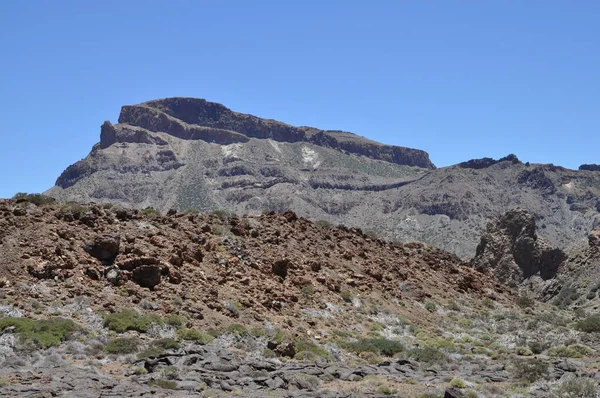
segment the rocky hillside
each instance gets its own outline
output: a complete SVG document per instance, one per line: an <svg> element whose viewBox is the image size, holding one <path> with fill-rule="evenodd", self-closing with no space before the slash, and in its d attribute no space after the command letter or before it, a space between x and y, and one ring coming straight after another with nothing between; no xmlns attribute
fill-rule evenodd
<svg viewBox="0 0 600 398"><path fill-rule="evenodd" d="M0 203L0 395L30 397L47 396L193 396L216 397L242 396L367 397L519 397L526 393L536 397L558 397L574 391L596 394L600 321L596 325L593 313L579 314L518 295L496 281L490 272L481 273L453 254L418 243L390 243L356 229L313 223L290 212L240 216L220 212L208 213L142 210L90 203L55 204L47 197L34 195Z"/></svg>
<svg viewBox="0 0 600 398"><path fill-rule="evenodd" d="M586 237L596 224L600 206L600 172L588 165L577 172L552 165L531 165L520 161L513 155L497 160L487 158L468 161L455 166L436 169L423 151L380 144L349 133L290 126L279 122L233 112L221 105L197 99L172 98L123 107L117 124L103 123L99 141L87 157L66 169L47 193L62 201L92 201L107 202L140 209L150 207L163 211L170 209L207 211L222 210L243 214L259 214L264 210L284 211L290 208L302 217L355 227L398 241L423 241L453 252L465 259L472 257L488 219L517 206L530 211L541 226L540 233L550 244L565 247Z"/></svg>

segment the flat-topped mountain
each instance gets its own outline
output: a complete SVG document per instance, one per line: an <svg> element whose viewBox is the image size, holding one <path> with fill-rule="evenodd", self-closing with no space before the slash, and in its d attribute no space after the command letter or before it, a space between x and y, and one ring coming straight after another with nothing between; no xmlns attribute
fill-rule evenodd
<svg viewBox="0 0 600 398"><path fill-rule="evenodd" d="M355 227L400 241L423 241L453 252L464 258L472 257L488 220L518 206L530 211L540 228L539 234L555 246L566 247L579 240L584 240L597 224L600 210L600 173L592 167L577 171L556 166L524 163L513 154L498 160L487 158L470 160L454 166L436 169L425 151L381 144L350 133L291 126L284 123L235 112L219 104L193 98L171 98L122 107L118 125L106 121L101 128L100 141L85 158L66 169L47 193L62 201L100 201L138 208L153 207L159 210L225 210L240 214L257 214L267 210L283 211L290 209L306 218Z"/></svg>

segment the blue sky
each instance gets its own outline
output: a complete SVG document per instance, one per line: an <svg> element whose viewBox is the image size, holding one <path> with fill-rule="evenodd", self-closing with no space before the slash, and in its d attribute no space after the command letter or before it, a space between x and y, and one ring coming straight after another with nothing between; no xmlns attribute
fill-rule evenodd
<svg viewBox="0 0 600 398"><path fill-rule="evenodd" d="M192 96L223 103L232 109L293 124L351 131L381 142L426 150L436 165L443 166L478 157L500 157L513 152L525 161L553 163L576 169L581 163L600 163L600 3L595 1L353 1L181 0L25 1L0 1L0 139L0 197L8 197L19 191L38 192L48 189L65 167L86 156L93 144L99 141L100 126L104 120L116 121L121 106L169 96Z"/></svg>

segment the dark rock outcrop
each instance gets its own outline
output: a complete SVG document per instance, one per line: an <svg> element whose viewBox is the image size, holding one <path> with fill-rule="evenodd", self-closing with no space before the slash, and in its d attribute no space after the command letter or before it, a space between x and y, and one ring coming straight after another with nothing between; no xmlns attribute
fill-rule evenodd
<svg viewBox="0 0 600 398"><path fill-rule="evenodd" d="M579 170L596 171L600 171L600 165L598 164L583 164L579 166Z"/></svg>
<svg viewBox="0 0 600 398"><path fill-rule="evenodd" d="M501 162L508 161L512 163L512 164L516 164L521 163L515 154L510 154L505 157L496 160L492 158L487 157L478 159L473 159L465 162L459 163L460 168L481 169L487 168Z"/></svg>
<svg viewBox="0 0 600 398"><path fill-rule="evenodd" d="M538 275L544 280L552 279L556 274L559 266L566 256L562 251L551 247L540 239L538 239L534 217L525 210L518 208L508 211L500 217L488 223L486 232L482 237L476 251L476 255L471 261L472 266L481 271L490 271L502 282L512 286L516 286L531 276Z"/></svg>

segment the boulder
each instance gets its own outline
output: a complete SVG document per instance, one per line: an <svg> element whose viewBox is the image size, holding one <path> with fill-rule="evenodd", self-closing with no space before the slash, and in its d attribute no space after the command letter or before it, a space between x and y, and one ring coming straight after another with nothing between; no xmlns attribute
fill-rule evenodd
<svg viewBox="0 0 600 398"><path fill-rule="evenodd" d="M161 282L162 269L159 265L153 264L148 265L143 265L135 268L132 272L131 277L134 282L143 287L151 289L153 288Z"/></svg>
<svg viewBox="0 0 600 398"><path fill-rule="evenodd" d="M106 262L111 262L115 259L119 252L120 244L120 237L117 235L106 234L102 234L97 236L91 241L86 244L85 249L87 253L101 261Z"/></svg>

